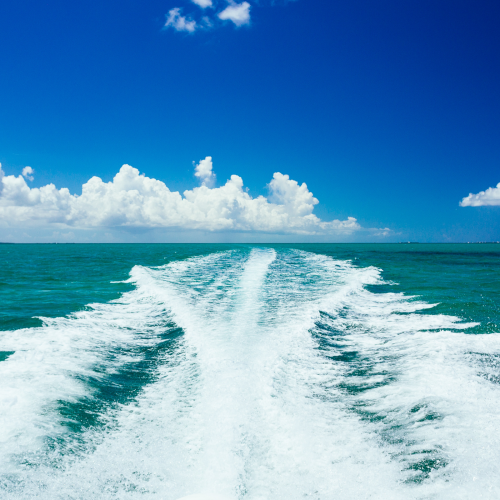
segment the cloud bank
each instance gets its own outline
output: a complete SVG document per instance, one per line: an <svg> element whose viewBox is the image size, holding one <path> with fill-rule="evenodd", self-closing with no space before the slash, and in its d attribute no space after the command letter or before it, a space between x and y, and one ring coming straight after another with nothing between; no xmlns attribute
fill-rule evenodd
<svg viewBox="0 0 500 500"><path fill-rule="evenodd" d="M460 205L461 207L472 206L476 207L479 206L496 206L500 205L500 184L499 182L495 188L489 188L476 194L471 193L466 197L461 200Z"/></svg>
<svg viewBox="0 0 500 500"><path fill-rule="evenodd" d="M196 166L195 175L200 180L201 185L182 194L170 190L163 182L146 176L130 165L123 165L111 182L104 182L98 177L93 177L83 185L81 195L73 194L66 188L57 189L53 183L37 188L30 188L23 176L5 175L0 164L0 227L47 227L84 229L99 228L176 228L217 232L231 231L307 235L349 235L361 229L355 218L349 217L345 220L323 221L313 214L313 208L319 202L308 189L306 183L300 184L277 171L268 186L270 196L251 197L243 187L243 179L235 174L221 187L211 187L215 182L215 175L212 170L212 157L207 157Z"/></svg>

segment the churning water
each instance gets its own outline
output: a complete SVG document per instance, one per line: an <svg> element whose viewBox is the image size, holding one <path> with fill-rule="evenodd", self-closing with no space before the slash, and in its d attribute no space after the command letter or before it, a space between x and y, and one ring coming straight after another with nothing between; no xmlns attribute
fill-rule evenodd
<svg viewBox="0 0 500 500"><path fill-rule="evenodd" d="M135 265L130 271L129 288L116 299L97 303L66 316L44 318L40 326L2 331L0 338L0 461L0 496L4 499L178 499L187 495L230 500L500 498L500 369L500 335L470 333L479 323L432 311L435 304L396 290L383 280L379 268L304 250L276 248L236 248L173 261L160 266Z"/></svg>

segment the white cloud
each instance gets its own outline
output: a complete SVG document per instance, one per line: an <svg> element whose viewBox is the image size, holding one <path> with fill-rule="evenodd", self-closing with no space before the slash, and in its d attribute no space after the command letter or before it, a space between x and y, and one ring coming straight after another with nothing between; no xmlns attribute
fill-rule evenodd
<svg viewBox="0 0 500 500"><path fill-rule="evenodd" d="M213 27L213 23L211 19L207 16L203 16L202 20L204 25L206 28L210 28Z"/></svg>
<svg viewBox="0 0 500 500"><path fill-rule="evenodd" d="M197 25L195 21L180 14L181 8L172 8L169 12L166 22L164 26L173 28L177 31L186 31L191 33L195 31L197 27Z"/></svg>
<svg viewBox="0 0 500 500"><path fill-rule="evenodd" d="M291 211L303 216L311 214L313 210L314 205L318 204L319 202L308 189L306 184L299 185L296 181L290 180L288 175L284 175L278 172L273 175L273 179L269 185L271 194L270 199L271 201L285 206Z"/></svg>
<svg viewBox="0 0 500 500"><path fill-rule="evenodd" d="M34 180L33 173L34 175L34 171L31 166L27 166L23 168L22 173L23 177L24 177L29 180L32 181Z"/></svg>
<svg viewBox="0 0 500 500"><path fill-rule="evenodd" d="M361 229L355 218L350 217L346 220L322 221L311 212L318 201L304 184L300 185L286 175L276 172L269 185L270 193L269 199L263 196L253 198L244 190L242 178L234 174L222 187L211 188L204 184L181 194L170 190L163 182L139 174L138 170L128 165L123 165L112 181L105 184L99 177L93 177L83 185L81 195L71 194L67 188L58 189L52 184L37 188L30 188L22 176L4 175L0 167L0 226L16 228L50 226L61 229L110 228L176 228L211 231L233 231L296 234L300 235L333 234L347 235ZM196 173L202 182L213 177L211 157L207 157L196 166Z"/></svg>
<svg viewBox="0 0 500 500"><path fill-rule="evenodd" d="M212 161L212 157L206 157L205 159L200 161L200 162L195 168L195 176L199 178L203 186L212 187L215 183L216 177L212 170L213 166Z"/></svg>
<svg viewBox="0 0 500 500"><path fill-rule="evenodd" d="M476 194L471 193L466 197L464 197L460 203L460 206L464 207L469 206L495 206L500 205L500 183L494 188L489 188Z"/></svg>
<svg viewBox="0 0 500 500"><path fill-rule="evenodd" d="M212 7L212 0L192 0L193 3L204 9L208 7Z"/></svg>
<svg viewBox="0 0 500 500"><path fill-rule="evenodd" d="M250 23L250 4L245 1L239 4L230 1L230 5L227 6L223 11L218 14L218 17L222 20L229 20L233 22L236 26L239 26Z"/></svg>

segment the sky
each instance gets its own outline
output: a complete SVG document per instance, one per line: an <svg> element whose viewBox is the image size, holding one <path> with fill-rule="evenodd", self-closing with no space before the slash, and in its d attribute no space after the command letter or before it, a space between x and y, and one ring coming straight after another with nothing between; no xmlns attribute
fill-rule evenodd
<svg viewBox="0 0 500 500"><path fill-rule="evenodd" d="M500 241L500 1L458 0L167 0L47 1L20 0L0 3L0 241L25 242L80 241L84 242L271 241L447 242Z"/></svg>

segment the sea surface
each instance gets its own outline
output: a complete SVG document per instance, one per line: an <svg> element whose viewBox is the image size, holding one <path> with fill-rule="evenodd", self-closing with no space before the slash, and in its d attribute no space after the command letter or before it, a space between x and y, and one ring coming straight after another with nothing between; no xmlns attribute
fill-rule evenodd
<svg viewBox="0 0 500 500"><path fill-rule="evenodd" d="M231 245L182 244L16 245L0 245L0 499L178 499L191 494L230 500L500 499L500 244L377 244Z"/></svg>

